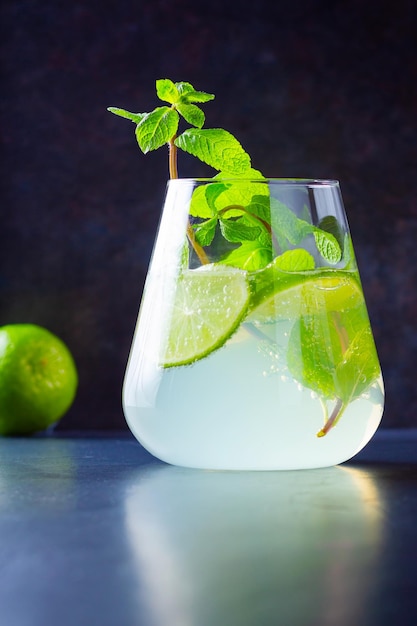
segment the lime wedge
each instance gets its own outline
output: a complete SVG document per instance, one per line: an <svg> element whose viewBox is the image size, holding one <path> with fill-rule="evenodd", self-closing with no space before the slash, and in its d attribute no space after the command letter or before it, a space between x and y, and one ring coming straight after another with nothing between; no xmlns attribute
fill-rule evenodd
<svg viewBox="0 0 417 626"><path fill-rule="evenodd" d="M283 272L277 268L269 267L264 270L268 274L252 278L252 285L253 295L251 303L251 311L246 321L262 323L274 322L280 319L293 319L304 315L315 314L324 307L328 311L341 311L353 308L364 302L358 277L356 272L343 270L327 269L303 272Z"/></svg>
<svg viewBox="0 0 417 626"><path fill-rule="evenodd" d="M246 314L250 299L250 290L246 272L232 267L210 264L196 270L187 270L182 273L178 280L168 336L161 363L164 368L190 364L208 355L223 345L235 331Z"/></svg>

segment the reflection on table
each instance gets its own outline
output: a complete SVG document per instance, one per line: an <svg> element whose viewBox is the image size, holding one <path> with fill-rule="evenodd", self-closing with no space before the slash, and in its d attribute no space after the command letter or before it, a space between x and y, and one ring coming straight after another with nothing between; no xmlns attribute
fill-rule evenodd
<svg viewBox="0 0 417 626"><path fill-rule="evenodd" d="M417 574L417 431L402 433L379 433L355 459L341 466L315 470L267 472L213 472L184 469L166 465L149 456L132 437L56 437L33 439L0 439L0 626L92 626L361 626L415 626L417 619L415 589Z"/></svg>
<svg viewBox="0 0 417 626"><path fill-rule="evenodd" d="M144 480L134 480L126 487L125 504L126 529L137 563L137 588L142 590L140 601L146 603L155 624L205 625L285 624L358 625L370 607L368 602L383 543L380 493L376 483L367 471L348 467L337 467L312 471L260 473L199 472L164 466L154 468Z"/></svg>

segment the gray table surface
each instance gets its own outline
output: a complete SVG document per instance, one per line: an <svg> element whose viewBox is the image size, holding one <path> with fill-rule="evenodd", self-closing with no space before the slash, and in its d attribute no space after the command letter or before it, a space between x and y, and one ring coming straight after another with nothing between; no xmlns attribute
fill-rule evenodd
<svg viewBox="0 0 417 626"><path fill-rule="evenodd" d="M337 467L306 471L278 472L213 472L176 468L153 459L128 433L71 434L40 438L0 439L0 626L263 626L372 626L417 624L417 430L380 430L369 445L354 460Z"/></svg>

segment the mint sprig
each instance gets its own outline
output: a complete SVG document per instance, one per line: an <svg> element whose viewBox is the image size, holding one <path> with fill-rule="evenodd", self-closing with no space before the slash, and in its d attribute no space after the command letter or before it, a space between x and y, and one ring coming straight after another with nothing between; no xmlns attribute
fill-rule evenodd
<svg viewBox="0 0 417 626"><path fill-rule="evenodd" d="M170 178L177 178L176 155L177 148L194 156L214 169L227 172L230 177L242 175L250 169L250 158L237 139L228 131L221 129L202 129L205 122L205 115L203 111L196 103L200 104L208 102L214 99L214 95L201 91L196 90L190 83L184 82L175 83L168 79L161 79L156 81L156 91L159 99L172 105L159 107L148 113L133 113L117 107L108 107L109 111L119 116L129 119L137 124L136 129L136 138L140 148L145 154L167 144L174 153L174 157L170 164ZM188 129L177 135L181 117L194 128Z"/></svg>
<svg viewBox="0 0 417 626"><path fill-rule="evenodd" d="M296 217L289 207L270 197L268 186L255 181L266 180L261 173L251 167L251 159L238 140L229 132L220 128L208 129L203 127L205 123L205 115L200 105L215 99L213 94L197 90L188 82L174 82L167 78L156 80L156 95L164 104L149 112L135 113L116 107L109 107L109 111L136 124L135 136L144 155L165 145L169 146L169 168L170 178L178 178L177 163L177 151L181 150L197 158L219 172L210 184L197 187L193 194L190 209L190 216L195 219L188 227L188 238L201 263L209 262L204 249L212 243L218 232L230 246L221 262L245 269L258 270L269 264L275 256L299 245L309 235L313 235L318 252L330 264L335 265L342 259L343 237L336 219L329 219L317 228L307 220ZM229 183L234 178L246 179L245 185ZM192 127L179 132L181 119Z"/></svg>

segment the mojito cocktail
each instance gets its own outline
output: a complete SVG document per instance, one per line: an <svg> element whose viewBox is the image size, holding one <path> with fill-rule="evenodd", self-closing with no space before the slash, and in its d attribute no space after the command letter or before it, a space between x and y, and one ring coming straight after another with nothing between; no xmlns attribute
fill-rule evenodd
<svg viewBox="0 0 417 626"><path fill-rule="evenodd" d="M133 434L152 454L171 464L211 469L260 470L313 468L341 463L356 454L372 437L381 419L383 407L382 378L338 183L333 181L228 178L220 175L212 180L170 180L145 288L124 384L123 401L125 415Z"/></svg>

